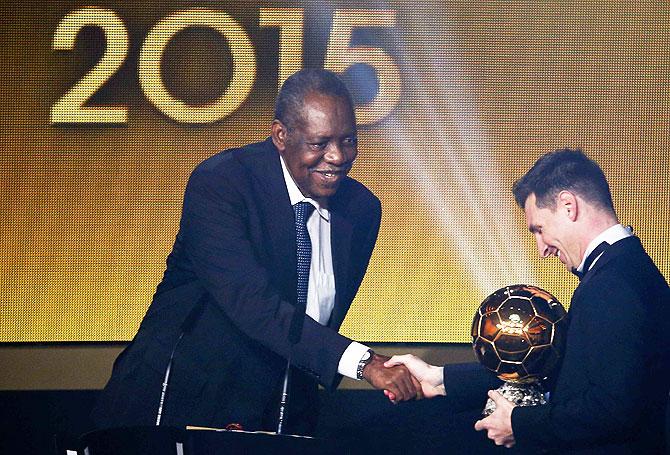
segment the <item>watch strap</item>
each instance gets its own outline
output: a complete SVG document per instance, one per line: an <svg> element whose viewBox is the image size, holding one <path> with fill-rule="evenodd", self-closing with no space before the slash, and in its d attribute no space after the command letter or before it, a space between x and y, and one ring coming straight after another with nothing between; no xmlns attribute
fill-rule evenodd
<svg viewBox="0 0 670 455"><path fill-rule="evenodd" d="M357 380L362 380L364 379L363 375L363 371L365 367L366 366L371 362L375 354L373 350L369 349L368 350L369 355L367 356L364 355L359 362L357 367L356 374Z"/></svg>

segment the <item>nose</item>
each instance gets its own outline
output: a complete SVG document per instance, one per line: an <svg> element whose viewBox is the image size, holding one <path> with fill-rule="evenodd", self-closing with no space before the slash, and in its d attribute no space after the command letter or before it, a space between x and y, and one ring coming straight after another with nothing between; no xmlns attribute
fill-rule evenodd
<svg viewBox="0 0 670 455"><path fill-rule="evenodd" d="M325 162L335 166L340 166L353 163L352 162L356 159L358 151L355 141L352 141L347 138L342 140L333 140L327 147L323 158Z"/></svg>
<svg viewBox="0 0 670 455"><path fill-rule="evenodd" d="M540 256L540 257L545 258L549 257L551 254L551 248L545 243L544 242L539 234L535 234L535 239L537 244L538 252Z"/></svg>
<svg viewBox="0 0 670 455"><path fill-rule="evenodd" d="M333 141L327 148L324 156L324 160L328 163L337 166L344 164L347 160L345 152L343 147L340 143Z"/></svg>

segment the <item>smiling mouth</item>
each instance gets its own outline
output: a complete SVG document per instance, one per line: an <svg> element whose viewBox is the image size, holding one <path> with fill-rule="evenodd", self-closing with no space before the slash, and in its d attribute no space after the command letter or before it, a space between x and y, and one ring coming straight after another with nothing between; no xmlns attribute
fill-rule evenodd
<svg viewBox="0 0 670 455"><path fill-rule="evenodd" d="M316 169L311 171L320 175L325 179L328 180L336 180L343 177L347 174L351 167L350 166L339 169Z"/></svg>
<svg viewBox="0 0 670 455"><path fill-rule="evenodd" d="M316 171L314 172L318 173L324 177L329 179L333 179L341 176L345 174L342 172L321 171Z"/></svg>
<svg viewBox="0 0 670 455"><path fill-rule="evenodd" d="M562 258L561 256L561 252L562 251L558 250L557 251L555 254L555 255L559 260L561 263L565 264L565 262Z"/></svg>

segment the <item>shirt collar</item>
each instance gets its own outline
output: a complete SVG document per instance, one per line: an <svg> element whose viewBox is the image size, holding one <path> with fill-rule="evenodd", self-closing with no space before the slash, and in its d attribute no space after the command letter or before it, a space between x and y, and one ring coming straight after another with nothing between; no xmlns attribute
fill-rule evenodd
<svg viewBox="0 0 670 455"><path fill-rule="evenodd" d="M313 205L318 213L325 221L329 221L330 217L329 210L323 207L315 200L304 196L296 184L286 166L284 159L279 155L285 182L289 195L291 205L293 206L298 203L304 201Z"/></svg>
<svg viewBox="0 0 670 455"><path fill-rule="evenodd" d="M600 243L605 242L611 245L618 241L633 235L632 227L628 226L625 227L620 224L616 224L607 229L594 238L588 245L581 262L577 270L579 272L585 272L583 270L586 259L591 253ZM593 266L598 258L592 262L591 268Z"/></svg>

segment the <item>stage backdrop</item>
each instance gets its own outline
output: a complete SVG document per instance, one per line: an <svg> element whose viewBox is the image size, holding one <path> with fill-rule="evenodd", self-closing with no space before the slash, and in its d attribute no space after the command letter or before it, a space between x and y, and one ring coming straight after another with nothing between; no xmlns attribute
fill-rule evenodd
<svg viewBox="0 0 670 455"><path fill-rule="evenodd" d="M669 278L670 194L668 187L670 136L670 2L654 1L345 1L28 1L2 2L0 110L1 114L0 287L0 342L129 340L134 334L161 277L177 229L185 183L196 163L221 150L264 139L268 135L278 84L301 67L325 67L342 74L355 96L360 130L360 154L352 173L382 199L384 220L368 274L341 331L360 340L384 342L468 342L473 311L487 294L507 284L526 283L544 287L566 304L577 282L556 259L541 262L510 191L512 183L542 154L556 148L581 147L603 167L612 184L615 204L623 223L632 225L663 272Z"/></svg>

